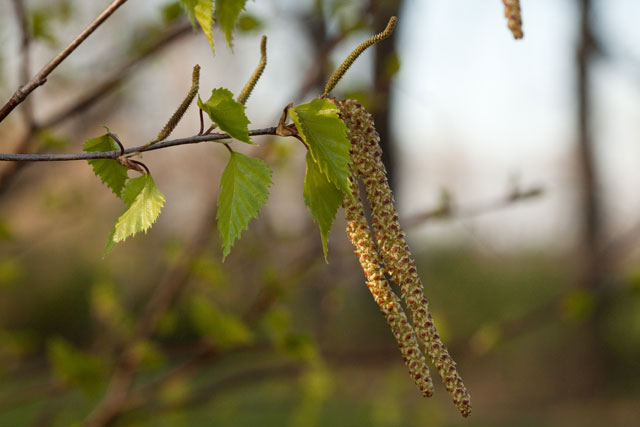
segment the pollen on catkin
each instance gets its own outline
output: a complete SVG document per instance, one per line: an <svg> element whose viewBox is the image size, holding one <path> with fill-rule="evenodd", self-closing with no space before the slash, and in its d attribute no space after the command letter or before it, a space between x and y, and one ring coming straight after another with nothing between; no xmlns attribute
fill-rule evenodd
<svg viewBox="0 0 640 427"><path fill-rule="evenodd" d="M381 160L382 152L379 145L379 138L370 114L354 100L346 100L339 103L341 117L347 126L352 152L352 166L356 175L363 181L372 214L372 223L378 250L382 258L382 262L392 280L400 286L402 294L412 318L415 331L431 361L436 367L449 394L463 416L469 416L471 412L470 396L445 345L438 334L423 291L423 286L417 271L415 263L399 223L392 193L387 181L386 172Z"/></svg>
<svg viewBox="0 0 640 427"><path fill-rule="evenodd" d="M396 340L410 374L418 388L425 397L430 397L433 393L433 385L426 361L417 341L414 331L401 305L401 301L392 289L384 274L384 270L381 266L381 260L371 236L370 230L366 220L363 206L358 191L357 185L352 175L351 180L351 187L354 197L346 196L344 202L347 224L346 232L354 247L367 281L366 284L387 322Z"/></svg>
<svg viewBox="0 0 640 427"><path fill-rule="evenodd" d="M505 12L505 16L508 21L508 27L512 33L515 39L519 39L523 38L522 19L521 15L520 2L519 0L502 0L504 5Z"/></svg>

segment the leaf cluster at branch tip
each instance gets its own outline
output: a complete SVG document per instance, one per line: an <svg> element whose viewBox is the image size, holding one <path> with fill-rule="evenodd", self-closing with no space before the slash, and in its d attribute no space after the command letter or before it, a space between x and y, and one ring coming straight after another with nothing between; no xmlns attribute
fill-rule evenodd
<svg viewBox="0 0 640 427"><path fill-rule="evenodd" d="M350 143L347 137L347 127L339 116L337 106L330 100L317 98L308 103L299 105L289 109L289 113L299 133L309 150L307 155L304 188L304 200L320 230L324 253L326 260L328 234L335 219L337 209L341 206L345 196L353 197L351 191L349 181L350 174L349 167L349 155Z"/></svg>

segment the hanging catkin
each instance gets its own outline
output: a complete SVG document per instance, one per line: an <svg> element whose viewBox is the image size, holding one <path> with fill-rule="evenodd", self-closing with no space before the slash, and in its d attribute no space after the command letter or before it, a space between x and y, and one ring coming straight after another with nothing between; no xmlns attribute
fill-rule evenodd
<svg viewBox="0 0 640 427"><path fill-rule="evenodd" d="M521 15L520 2L519 0L503 0L505 15L508 21L508 27L512 33L515 39L519 39L523 38L522 19Z"/></svg>
<svg viewBox="0 0 640 427"><path fill-rule="evenodd" d="M367 280L366 284L374 298L387 322L397 342L406 365L417 387L425 397L430 397L433 392L433 385L426 361L420 349L413 330L401 305L400 299L394 292L385 277L380 258L372 239L365 215L362 203L358 194L358 188L352 175L351 179L351 187L354 197L345 196L344 206L348 223L346 228L347 234L355 248L355 252L358 257Z"/></svg>
<svg viewBox="0 0 640 427"><path fill-rule="evenodd" d="M363 181L372 213L372 223L378 249L387 272L393 281L399 285L404 299L413 321L413 326L430 359L437 369L451 397L463 416L469 416L471 412L470 397L456 368L456 364L449 354L436 329L428 307L428 302L423 293L423 288L410 250L405 240L404 234L399 224L392 194L387 180L385 168L381 161L381 150L379 144L379 137L370 114L360 105L353 100L346 100L339 103L342 118L347 126L352 152L352 166L356 175Z"/></svg>

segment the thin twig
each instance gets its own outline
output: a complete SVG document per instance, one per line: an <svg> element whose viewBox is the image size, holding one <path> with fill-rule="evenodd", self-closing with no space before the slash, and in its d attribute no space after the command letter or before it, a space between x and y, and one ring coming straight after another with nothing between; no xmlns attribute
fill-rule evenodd
<svg viewBox="0 0 640 427"><path fill-rule="evenodd" d="M465 218L474 217L508 207L515 203L535 198L543 195L543 189L540 187L533 187L526 190L517 190L509 192L508 194L497 199L462 207L456 206L452 203L448 202L434 208L421 213L415 214L403 221L407 227L414 227L431 220L438 219Z"/></svg>
<svg viewBox="0 0 640 427"><path fill-rule="evenodd" d="M0 110L0 123L21 103L37 88L46 83L48 75L61 63L87 38L127 0L114 0L100 15L67 46L60 52L48 63L28 82L23 86L17 89L13 95L5 105Z"/></svg>
<svg viewBox="0 0 640 427"><path fill-rule="evenodd" d="M116 159L122 154L117 149L117 151L59 154L51 154L47 153L41 154L22 154L0 153L0 161L17 161L24 162L47 161L67 161L97 159ZM142 145L136 147L125 149L124 155L135 153L139 153L188 144L195 144L210 141L220 141L233 138L229 134L225 133L199 135L172 140L167 140L150 146ZM272 135L276 135L276 127L251 130L249 136Z"/></svg>

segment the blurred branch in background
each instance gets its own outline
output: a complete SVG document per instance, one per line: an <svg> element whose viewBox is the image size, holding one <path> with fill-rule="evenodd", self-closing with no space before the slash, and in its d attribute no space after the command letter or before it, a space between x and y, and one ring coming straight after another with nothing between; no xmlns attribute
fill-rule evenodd
<svg viewBox="0 0 640 427"><path fill-rule="evenodd" d="M5 105L0 110L0 123L21 103L37 88L45 84L50 73L56 68L81 44L101 25L122 5L128 0L114 0L99 16L70 43L39 71L34 77L19 88ZM24 25L19 26L24 29ZM26 21L22 20L23 25ZM21 17L24 18L24 12Z"/></svg>
<svg viewBox="0 0 640 427"><path fill-rule="evenodd" d="M486 201L467 206L457 206L449 192L443 191L441 195L440 204L436 207L421 213L415 214L403 221L407 227L415 227L427 222L434 220L467 218L474 217L506 208L520 202L535 199L544 195L544 189L538 186L534 186L526 189L521 189L518 187L511 188L506 195L493 200Z"/></svg>
<svg viewBox="0 0 640 427"><path fill-rule="evenodd" d="M118 358L105 395L102 400L87 417L86 424L92 426L103 426L112 421L119 413L127 401L130 389L140 361L136 358L136 348L139 343L149 338L153 333L157 325L158 320L174 302L187 283L192 272L192 263L203 251L210 239L215 222L216 204L210 203L211 208L204 214L200 225L175 264L163 277L161 281L156 285L148 303L136 323L134 334L130 341L125 347Z"/></svg>
<svg viewBox="0 0 640 427"><path fill-rule="evenodd" d="M41 151L42 147L34 147L39 133L64 122L79 114L86 113L89 108L98 102L106 95L116 89L137 70L140 63L156 54L160 53L167 47L187 35L192 33L190 23L186 21L168 26L157 38L145 48L116 68L111 75L84 95L75 100L68 106L40 123L34 122L29 127L27 132L22 138L16 149L16 153L28 153ZM4 167L0 173L0 199L4 197L11 183L26 163L15 162Z"/></svg>

